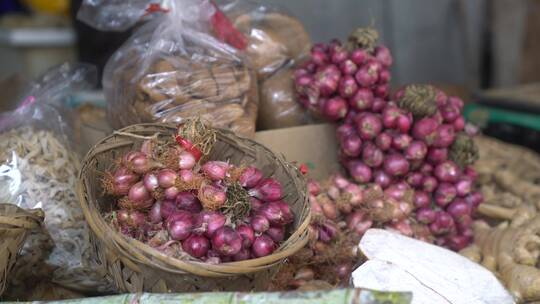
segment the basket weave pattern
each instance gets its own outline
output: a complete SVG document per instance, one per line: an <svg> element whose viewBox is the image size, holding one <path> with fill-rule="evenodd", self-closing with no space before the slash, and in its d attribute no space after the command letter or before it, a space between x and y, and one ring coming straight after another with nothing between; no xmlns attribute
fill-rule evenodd
<svg viewBox="0 0 540 304"><path fill-rule="evenodd" d="M38 228L43 220L44 213L40 210L35 210L31 213L11 204L0 204L0 284L0 295L3 293L8 282L9 274L16 262L17 256L23 245L27 235L30 230Z"/></svg>
<svg viewBox="0 0 540 304"><path fill-rule="evenodd" d="M310 213L305 183L298 170L286 162L282 157L274 155L270 150L251 140L237 137L228 131L218 129L217 140L208 159L227 160L234 164L256 165L267 176L272 176L280 181L284 187L285 199L290 205L295 215L295 220L290 230L293 234L272 254L265 257L243 261L214 265L203 263L192 258L178 259L170 257L137 240L125 237L111 228L102 217L102 213L109 211L113 203L112 198L102 196L103 190L99 181L100 173L110 168L112 162L125 152L140 148L141 139L113 134L100 141L87 155L83 162L78 184L78 193L85 217L91 229L90 241L95 252L96 262L107 269L107 279L112 281L121 292L183 292L206 291L238 291L265 290L284 259L293 254L306 245L308 238L308 227L310 219ZM176 130L175 126L163 124L138 124L120 130L142 136L151 136L157 133L170 137Z"/></svg>

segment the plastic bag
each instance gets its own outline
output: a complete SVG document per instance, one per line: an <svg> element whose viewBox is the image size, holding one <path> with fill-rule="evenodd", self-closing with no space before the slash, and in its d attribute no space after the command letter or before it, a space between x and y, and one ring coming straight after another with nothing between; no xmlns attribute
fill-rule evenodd
<svg viewBox="0 0 540 304"><path fill-rule="evenodd" d="M37 277L45 277L68 287L83 289L89 285L93 289L102 282L92 281L91 274L96 271L85 261L85 253L89 247L88 230L76 193L76 181L80 164L80 160L71 143L71 122L66 108L62 107L61 101L70 91L86 88L96 81L97 70L92 66L64 64L49 71L27 88L27 96L15 111L0 114L0 202L11 203L25 209L41 208L45 212L44 229L29 236L18 259L12 276L14 284L28 284Z"/></svg>
<svg viewBox="0 0 540 304"><path fill-rule="evenodd" d="M287 66L282 68L270 77L262 82L260 86L260 102L257 126L259 130L265 130L290 127L302 125L313 121L313 119L304 107L298 102L294 84L294 66Z"/></svg>
<svg viewBox="0 0 540 304"><path fill-rule="evenodd" d="M307 54L311 46L310 38L303 25L300 21L283 10L274 6L271 7L256 1L240 0L219 0L217 3L222 11L231 19L235 27L245 35L248 39L248 46L246 50L250 60L257 73L259 80L265 79L285 65L302 57Z"/></svg>
<svg viewBox="0 0 540 304"><path fill-rule="evenodd" d="M201 116L215 127L229 128L244 136L253 136L257 110L250 110L258 105L258 94L255 74L250 68L241 51L217 39L218 36L225 41L234 42L234 36L222 30L227 22L211 2L200 0L173 0L167 5L154 10L165 12L144 25L109 59L104 70L103 81L104 92L108 103L108 116L112 126L118 128L137 123L152 122L171 122L180 123L189 117ZM101 3L99 9L106 11L110 9L109 3ZM119 7L116 3L110 14L114 14ZM93 21L85 19L93 26L102 19ZM86 0L82 9L91 2ZM116 28L114 23L109 23L112 29Z"/></svg>

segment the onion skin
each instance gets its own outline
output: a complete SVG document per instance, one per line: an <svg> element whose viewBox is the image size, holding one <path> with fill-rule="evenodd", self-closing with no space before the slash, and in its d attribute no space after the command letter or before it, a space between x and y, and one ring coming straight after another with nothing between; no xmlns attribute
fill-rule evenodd
<svg viewBox="0 0 540 304"><path fill-rule="evenodd" d="M139 179L138 175L134 173L125 167L120 167L113 173L112 179L113 189L111 189L110 194L120 196L128 194L129 190Z"/></svg>
<svg viewBox="0 0 540 304"><path fill-rule="evenodd" d="M385 67L387 68L391 66L393 62L393 59L390 51L387 47L380 45L375 48L375 56L380 63Z"/></svg>
<svg viewBox="0 0 540 304"><path fill-rule="evenodd" d="M332 180L335 186L340 189L342 190L344 189L351 184L348 179L347 179L342 175L338 173L332 177ZM319 188L319 193L320 191L320 186ZM315 195L318 194L317 192Z"/></svg>
<svg viewBox="0 0 540 304"><path fill-rule="evenodd" d="M340 68L341 72L345 75L354 75L358 69L357 65L351 60L349 59L346 60L340 63Z"/></svg>
<svg viewBox="0 0 540 304"><path fill-rule="evenodd" d="M241 261L246 260L250 258L250 251L246 248L242 248L238 253L233 256L233 260L236 261Z"/></svg>
<svg viewBox="0 0 540 304"><path fill-rule="evenodd" d="M344 190L344 192L348 194L350 196L349 199L349 204L354 207L360 207L363 201L363 192L361 188L358 185L351 183Z"/></svg>
<svg viewBox="0 0 540 304"><path fill-rule="evenodd" d="M420 209L423 208L429 207L431 203L431 199L427 192L421 191L416 191L414 197L414 203L415 207Z"/></svg>
<svg viewBox="0 0 540 304"><path fill-rule="evenodd" d="M168 188L164 190L164 195L167 200L174 200L180 192L178 188L175 186L173 186Z"/></svg>
<svg viewBox="0 0 540 304"><path fill-rule="evenodd" d="M251 209L252 211L257 212L264 203L260 200L254 197L250 197Z"/></svg>
<svg viewBox="0 0 540 304"><path fill-rule="evenodd" d="M442 182L455 183L459 178L461 174L459 167L453 162L449 160L443 162L436 166L434 170L434 174L437 178L438 180Z"/></svg>
<svg viewBox="0 0 540 304"><path fill-rule="evenodd" d="M178 211L167 218L167 229L171 238L171 239L179 241L187 239L191 234L193 227L193 218L190 213L183 211Z"/></svg>
<svg viewBox="0 0 540 304"><path fill-rule="evenodd" d="M253 230L250 226L244 224L237 227L236 230L242 238L243 240L242 244L244 249L245 248L250 248L255 238L255 234Z"/></svg>
<svg viewBox="0 0 540 304"><path fill-rule="evenodd" d="M205 208L214 210L220 207L225 203L227 198L225 192L218 187L213 185L202 185L198 192L198 198L199 200Z"/></svg>
<svg viewBox="0 0 540 304"><path fill-rule="evenodd" d="M336 207L334 203L329 201L325 201L320 204L323 213L325 217L332 220L336 220L338 216L338 212Z"/></svg>
<svg viewBox="0 0 540 304"><path fill-rule="evenodd" d="M263 233L267 231L270 227L270 224L267 218L263 216L257 215L251 219L250 224L254 231L258 233Z"/></svg>
<svg viewBox="0 0 540 304"><path fill-rule="evenodd" d="M374 101L374 96L372 91L366 88L359 88L349 100L349 103L352 108L361 111L369 110L373 105Z"/></svg>
<svg viewBox="0 0 540 304"><path fill-rule="evenodd" d="M396 126L399 131L403 133L408 133L412 126L412 119L409 115L405 115L403 114L399 116L396 121Z"/></svg>
<svg viewBox="0 0 540 304"><path fill-rule="evenodd" d="M409 146L406 148L405 155L408 160L421 160L425 158L428 151L427 145L424 142L415 140L411 142Z"/></svg>
<svg viewBox="0 0 540 304"><path fill-rule="evenodd" d="M350 157L357 157L361 154L362 150L362 141L359 136L355 134L351 134L344 139L341 144L341 148L344 154Z"/></svg>
<svg viewBox="0 0 540 304"><path fill-rule="evenodd" d="M160 201L160 211L162 219L167 219L169 216L179 210L177 208L175 202L170 200Z"/></svg>
<svg viewBox="0 0 540 304"><path fill-rule="evenodd" d="M460 110L456 105L451 104L447 104L440 109L443 120L447 123L451 123L455 121L461 115Z"/></svg>
<svg viewBox="0 0 540 304"><path fill-rule="evenodd" d="M338 89L340 94L342 98L348 98L352 96L357 92L358 88L358 86L353 76L346 75L340 80Z"/></svg>
<svg viewBox="0 0 540 304"><path fill-rule="evenodd" d="M148 173L144 175L143 181L144 185L147 190L147 191L152 192L158 189L159 185L158 179L156 174L152 173Z"/></svg>
<svg viewBox="0 0 540 304"><path fill-rule="evenodd" d="M428 146L432 145L437 135L437 129L440 125L434 119L430 118L423 118L415 123L413 126L412 133L414 138L424 141Z"/></svg>
<svg viewBox="0 0 540 304"><path fill-rule="evenodd" d="M397 134L397 135L393 137L392 146L395 149L400 150L404 150L408 148L412 141L412 138L407 134Z"/></svg>
<svg viewBox="0 0 540 304"><path fill-rule="evenodd" d="M249 190L249 195L264 201L275 201L279 200L283 196L281 184L276 180L272 178L266 178L261 181L255 188Z"/></svg>
<svg viewBox="0 0 540 304"><path fill-rule="evenodd" d="M372 168L376 168L382 165L384 159L384 155L382 151L376 147L373 143L369 142L366 142L363 147L362 155L362 159L364 163L365 164Z"/></svg>
<svg viewBox="0 0 540 304"><path fill-rule="evenodd" d="M483 201L484 200L483 196L480 191L475 191L465 197L465 201L471 206L476 209Z"/></svg>
<svg viewBox="0 0 540 304"><path fill-rule="evenodd" d="M383 151L387 151L391 147L392 143L392 137L389 133L385 132L382 132L376 137L375 142L376 146Z"/></svg>
<svg viewBox="0 0 540 304"><path fill-rule="evenodd" d="M423 177L424 177L422 173L418 172L410 172L406 177L406 181L410 186L415 187L420 187L422 184Z"/></svg>
<svg viewBox="0 0 540 304"><path fill-rule="evenodd" d="M434 164L438 164L447 160L448 156L448 150L445 148L430 148L428 152L427 159L430 162Z"/></svg>
<svg viewBox="0 0 540 304"><path fill-rule="evenodd" d="M146 201L150 199L151 199L150 193L148 191L145 187L143 182L138 182L131 187L128 193L128 197L131 201L135 202L139 202Z"/></svg>
<svg viewBox="0 0 540 304"><path fill-rule="evenodd" d="M142 227L145 223L146 221L144 213L141 212L136 210L126 210L122 209L117 212L117 217L118 221L121 225L133 228L138 228Z"/></svg>
<svg viewBox="0 0 540 304"><path fill-rule="evenodd" d="M436 218L436 212L432 209L429 207L425 207L416 211L416 218L418 222L425 224L430 224L434 222Z"/></svg>
<svg viewBox="0 0 540 304"><path fill-rule="evenodd" d="M398 118L402 115L401 111L397 106L393 105L388 105L383 109L382 114L382 120L384 127L388 129L392 129L396 127L397 125Z"/></svg>
<svg viewBox="0 0 540 304"><path fill-rule="evenodd" d="M425 176L422 182L422 187L423 191L425 191L429 193L434 192L438 185L438 182L436 178L432 176Z"/></svg>
<svg viewBox="0 0 540 304"><path fill-rule="evenodd" d="M179 179L180 182L185 183L190 183L194 180L195 176L195 174L190 170L180 170L178 175Z"/></svg>
<svg viewBox="0 0 540 304"><path fill-rule="evenodd" d="M448 147L454 142L455 138L455 134L454 129L452 125L440 125L437 129L435 138L433 142L433 147L442 148L446 148Z"/></svg>
<svg viewBox="0 0 540 304"><path fill-rule="evenodd" d="M471 212L471 208L464 200L460 199L456 199L447 207L446 211L453 217L455 221L459 221L463 218L467 216L470 216Z"/></svg>
<svg viewBox="0 0 540 304"><path fill-rule="evenodd" d="M350 55L350 59L357 65L361 65L366 61L369 56L366 50L359 48L354 50L353 50Z"/></svg>
<svg viewBox="0 0 540 304"><path fill-rule="evenodd" d="M419 172L425 175L431 175L434 169L432 165L427 163L423 163L425 164L422 164L419 170Z"/></svg>
<svg viewBox="0 0 540 304"><path fill-rule="evenodd" d="M375 97L371 109L374 113L380 113L387 104L387 103L384 99L379 97Z"/></svg>
<svg viewBox="0 0 540 304"><path fill-rule="evenodd" d="M382 124L381 120L377 115L369 113L364 113L364 115L358 116L356 122L357 131L361 139L366 140L370 140L376 137L382 130Z"/></svg>
<svg viewBox="0 0 540 304"><path fill-rule="evenodd" d="M202 209L202 207L198 199L195 195L190 192L180 192L176 197L176 205L178 209L184 210L193 213L199 213Z"/></svg>
<svg viewBox="0 0 540 304"><path fill-rule="evenodd" d="M338 232L338 229L332 222L328 221L318 226L319 232L318 231L319 236L319 240L325 243L329 242L335 238Z"/></svg>
<svg viewBox="0 0 540 304"><path fill-rule="evenodd" d="M349 172L354 180L359 183L367 183L371 180L372 176L372 172L370 168L362 162L354 160L349 162L347 166Z"/></svg>
<svg viewBox="0 0 540 304"><path fill-rule="evenodd" d="M242 187L248 188L252 188L254 187L262 180L263 176L262 172L258 169L254 167L247 167L242 173L239 178L239 182Z"/></svg>
<svg viewBox="0 0 540 304"><path fill-rule="evenodd" d="M199 235L192 235L186 239L182 244L182 248L189 254L194 257L199 258L205 256L210 248L210 243L207 238L204 237Z"/></svg>
<svg viewBox="0 0 540 304"><path fill-rule="evenodd" d="M224 226L226 222L226 217L222 214L217 212L211 211L204 211L200 213L195 217L194 233L204 234L207 238L212 238L216 231Z"/></svg>
<svg viewBox="0 0 540 304"><path fill-rule="evenodd" d="M463 197L467 195L472 192L473 183L471 179L467 176L463 176L457 181L455 185L457 193L458 196Z"/></svg>
<svg viewBox="0 0 540 304"><path fill-rule="evenodd" d="M390 175L391 176L402 176L408 173L409 168L410 164L409 163L404 156L403 156L399 154L393 154L388 156L387 156L385 160L384 161L384 171Z"/></svg>
<svg viewBox="0 0 540 304"><path fill-rule="evenodd" d="M283 202L269 202L261 207L258 211L258 215L265 217L269 221L271 225L283 226L293 221L293 216L287 204ZM284 207L287 206L287 208Z"/></svg>
<svg viewBox="0 0 540 304"><path fill-rule="evenodd" d="M438 211L436 214L436 218L434 222L430 224L430 228L431 232L435 235L442 235L447 233L451 231L454 227L454 222L451 216L447 213L443 211Z"/></svg>
<svg viewBox="0 0 540 304"><path fill-rule="evenodd" d="M157 176L158 182L160 187L165 189L171 187L175 185L177 179L177 175L176 172L170 169L163 169L158 172Z"/></svg>
<svg viewBox="0 0 540 304"><path fill-rule="evenodd" d="M345 117L348 111L348 104L346 100L341 97L334 97L327 100L322 104L322 108L321 110L323 115L328 119L332 121L336 121L341 119Z"/></svg>
<svg viewBox="0 0 540 304"><path fill-rule="evenodd" d="M261 236L256 237L253 243L252 248L252 254L257 258L267 256L274 252L276 248L276 244L274 242L269 236L265 235L261 235Z"/></svg>
<svg viewBox="0 0 540 304"><path fill-rule="evenodd" d="M277 244L281 242L285 239L285 230L283 226L271 226L266 232L267 235L272 238L273 241Z"/></svg>
<svg viewBox="0 0 540 304"><path fill-rule="evenodd" d="M392 182L392 177L390 177L387 173L382 170L378 170L374 172L373 177L373 181L379 185L384 189L388 187Z"/></svg>
<svg viewBox="0 0 540 304"><path fill-rule="evenodd" d="M230 227L224 226L217 230L212 238L212 248L216 251L222 256L233 256L238 253L239 253L242 248L243 239L239 234ZM256 238L254 244L257 240Z"/></svg>
<svg viewBox="0 0 540 304"><path fill-rule="evenodd" d="M226 176L230 166L228 163L220 161L209 161L202 166L202 172L213 181L218 181L223 180Z"/></svg>
<svg viewBox="0 0 540 304"><path fill-rule="evenodd" d="M154 203L148 215L149 217L149 221L152 223L158 223L162 221L161 208L161 202L159 201L155 203Z"/></svg>
<svg viewBox="0 0 540 304"><path fill-rule="evenodd" d="M434 194L434 199L437 204L441 207L443 207L447 205L451 202L453 201L456 196L457 192L455 188L452 184L446 183L441 183L437 188Z"/></svg>

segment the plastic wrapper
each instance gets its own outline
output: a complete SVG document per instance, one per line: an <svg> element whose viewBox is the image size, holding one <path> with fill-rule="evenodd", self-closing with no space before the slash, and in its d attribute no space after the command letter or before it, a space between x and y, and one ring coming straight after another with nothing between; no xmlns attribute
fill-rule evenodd
<svg viewBox="0 0 540 304"><path fill-rule="evenodd" d="M291 127L297 126L316 121L297 100L297 95L294 86L294 67L287 66L282 68L273 75L260 84L260 101L257 125L259 130L264 130Z"/></svg>
<svg viewBox="0 0 540 304"><path fill-rule="evenodd" d="M12 284L29 284L37 278L52 276L52 280L66 286L83 289L87 286L94 288L102 282L92 281L91 274L96 271L84 261L89 244L87 227L76 194L76 180L80 164L79 158L71 144L72 135L69 114L65 108L61 106L61 100L70 90L87 88L96 76L96 71L92 66L64 64L45 73L43 77L28 87L25 99L15 111L0 114L0 201L14 204L24 209L40 208L45 212L44 229L30 235L25 243L12 275Z"/></svg>
<svg viewBox="0 0 540 304"><path fill-rule="evenodd" d="M278 7L266 5L256 1L236 0L222 0L217 2L220 8L232 21L235 27L247 37L248 43L246 51L257 73L259 80L266 78L291 61L300 58L308 53L311 46L310 38L302 23L297 19Z"/></svg>
<svg viewBox="0 0 540 304"><path fill-rule="evenodd" d="M223 34L223 28L230 31L234 30L227 26L227 20L209 1L185 0L175 0L158 9L153 9L165 12L144 25L109 59L104 70L103 81L104 92L108 103L108 116L112 126L118 128L137 123L152 122L168 122L181 123L188 118L200 116L215 127L231 129L244 136L252 136L255 128L258 98L256 77L240 50L216 38L219 37L230 43L230 36ZM82 9L88 12L88 7L107 11L112 7L107 3L99 3L97 8L91 1L85 1ZM113 2L114 10L110 11L107 17L111 18L116 14L124 22L117 3ZM103 18L94 19L100 28L104 28ZM116 29L116 24L109 23L110 29ZM126 9L131 8L129 1L125 1ZM95 25L93 21L86 18L85 22Z"/></svg>

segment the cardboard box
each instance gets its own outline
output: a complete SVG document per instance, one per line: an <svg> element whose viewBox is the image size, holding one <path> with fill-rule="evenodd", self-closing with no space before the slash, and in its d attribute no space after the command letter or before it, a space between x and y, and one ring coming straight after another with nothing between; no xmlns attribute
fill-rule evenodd
<svg viewBox="0 0 540 304"><path fill-rule="evenodd" d="M335 126L331 124L316 124L303 126L257 132L254 139L258 142L264 145L276 153L284 156L288 161L302 163L307 163L309 170L309 176L315 179L323 179L340 169L337 153L337 140L335 136Z"/></svg>

